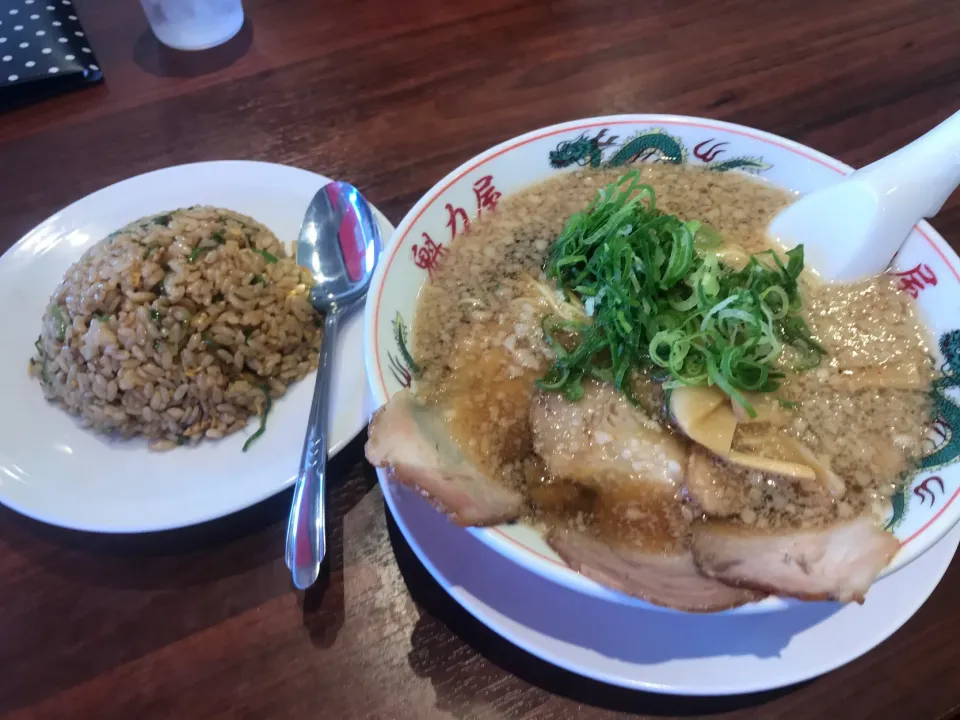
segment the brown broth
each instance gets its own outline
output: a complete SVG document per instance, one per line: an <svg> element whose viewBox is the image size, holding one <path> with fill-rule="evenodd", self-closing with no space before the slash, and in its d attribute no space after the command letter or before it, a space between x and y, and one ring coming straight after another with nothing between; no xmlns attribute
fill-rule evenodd
<svg viewBox="0 0 960 720"><path fill-rule="evenodd" d="M677 519L694 517L698 507L685 504L681 486L664 496L664 488L625 490L615 482L585 487L546 475L533 449L526 411L535 392L533 382L550 367L551 356L540 331L540 320L557 309L542 293L530 293L531 281L539 278L549 249L570 214L582 210L600 188L620 177L620 171L603 170L560 175L505 199L494 213L472 224L468 235L455 240L420 299L414 325L414 354L425 371L417 390L425 398L453 398L457 409L450 417L451 429L475 462L502 481L527 489L536 517L553 525L574 523L591 527L598 534L666 547L683 537L685 524ZM738 426L733 448L785 460L781 450L794 439L808 448L847 485L842 498L813 493L768 473L729 468L730 495L740 504L732 520L758 528L813 527L867 513L884 516L901 477L919 457L931 411L929 392L933 374L924 331L909 297L899 292L889 278L882 276L851 286L827 286L804 277L805 316L829 355L816 370L790 375L776 396L797 405L777 414L777 421ZM788 192L740 174L658 164L641 167L642 179L656 189L658 207L687 220L703 220L719 232L725 246L758 253L771 247L765 231L770 219L793 198ZM642 403L651 416L658 417L662 396L647 379L637 378L647 402Z"/></svg>

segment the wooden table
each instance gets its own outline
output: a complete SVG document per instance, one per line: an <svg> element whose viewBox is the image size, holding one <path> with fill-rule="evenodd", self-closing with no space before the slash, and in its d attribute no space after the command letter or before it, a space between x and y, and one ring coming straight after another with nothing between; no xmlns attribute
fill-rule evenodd
<svg viewBox="0 0 960 720"><path fill-rule="evenodd" d="M224 158L256 159L295 165L356 182L394 222L443 174L481 150L518 133L562 120L618 112L673 112L739 122L796 139L859 166L915 137L957 109L960 96L960 5L952 0L663 1L569 0L556 2L420 0L247 0L248 24L230 45L201 55L172 55L154 41L137 2L77 0L79 14L106 75L105 85L0 115L0 250L61 206L122 178L174 164ZM763 695L723 699L677 699L613 689L563 672L513 648L463 612L427 574L388 519L373 471L362 461L362 437L339 456L332 468L330 572L306 594L292 591L282 553L289 492L224 520L186 530L145 536L94 536L53 529L0 509L0 711L12 717L146 718L588 718L693 716L787 718L948 718L960 713L960 671L953 642L960 643L960 564L956 562L930 600L894 637L851 665L802 686ZM960 205L955 198L935 223L956 248L960 239Z"/></svg>

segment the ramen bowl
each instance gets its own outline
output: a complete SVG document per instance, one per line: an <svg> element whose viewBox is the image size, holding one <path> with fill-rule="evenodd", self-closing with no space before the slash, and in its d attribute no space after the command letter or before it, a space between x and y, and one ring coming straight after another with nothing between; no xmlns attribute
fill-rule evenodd
<svg viewBox="0 0 960 720"><path fill-rule="evenodd" d="M718 172L741 172L801 195L836 182L852 168L824 154L790 140L739 125L691 117L637 114L591 118L551 126L511 139L469 160L433 186L403 219L387 246L372 283L365 309L365 360L375 407L383 406L392 394L416 384L408 346L419 295L449 244L467 229L471 220L495 211L500 199L557 174L585 168L622 167L655 162L686 163ZM887 527L902 545L883 575L896 571L934 545L960 518L960 431L960 385L960 259L926 221L916 225L888 271L897 277L900 290L914 298L931 338L931 351L943 376L934 385L934 416L920 465L894 497ZM594 582L568 567L533 526L518 523L467 530L494 550L531 571L580 592L617 602L653 607ZM738 614L782 610L795 601L771 598L724 612Z"/></svg>

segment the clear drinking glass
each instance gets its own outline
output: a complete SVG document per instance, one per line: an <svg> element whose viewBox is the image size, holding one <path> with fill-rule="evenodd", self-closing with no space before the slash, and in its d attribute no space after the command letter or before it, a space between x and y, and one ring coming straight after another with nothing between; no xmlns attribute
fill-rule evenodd
<svg viewBox="0 0 960 720"><path fill-rule="evenodd" d="M203 50L222 44L237 34L243 24L244 18L241 0L140 0L152 30L161 43L178 50Z"/></svg>

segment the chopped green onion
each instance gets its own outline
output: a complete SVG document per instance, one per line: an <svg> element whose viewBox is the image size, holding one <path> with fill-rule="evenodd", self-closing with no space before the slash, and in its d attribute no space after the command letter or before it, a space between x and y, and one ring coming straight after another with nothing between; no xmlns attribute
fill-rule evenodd
<svg viewBox="0 0 960 720"><path fill-rule="evenodd" d="M211 239L213 239L217 244L222 245L226 242L225 241L222 230L218 230L211 234Z"/></svg>
<svg viewBox="0 0 960 720"><path fill-rule="evenodd" d="M206 346L213 350L223 349L223 346L212 339L207 331L203 331L201 334L201 338Z"/></svg>
<svg viewBox="0 0 960 720"><path fill-rule="evenodd" d="M152 321L159 324L161 319L161 314L158 308L155 307L150 309L150 316Z"/></svg>
<svg viewBox="0 0 960 720"><path fill-rule="evenodd" d="M274 264L278 262L278 258L272 254L265 250L258 249L254 248L253 251L261 255L265 260L267 264Z"/></svg>
<svg viewBox="0 0 960 720"><path fill-rule="evenodd" d="M62 342L65 340L69 323L63 311L59 305L51 305L51 315L57 330L57 337Z"/></svg>
<svg viewBox="0 0 960 720"><path fill-rule="evenodd" d="M40 357L44 357L44 352L42 342L42 336L38 336L38 337L34 344L36 350Z"/></svg>
<svg viewBox="0 0 960 720"><path fill-rule="evenodd" d="M265 395L265 403L263 412L260 417L260 423L259 428L243 443L242 451L246 452L252 443L265 433L267 415L271 411L272 403L269 388L266 384L257 383L257 385Z"/></svg>
<svg viewBox="0 0 960 720"><path fill-rule="evenodd" d="M261 274L257 274L253 276L250 284L252 285L260 283L264 287L266 287L266 282L265 277Z"/></svg>
<svg viewBox="0 0 960 720"><path fill-rule="evenodd" d="M215 248L209 247L198 247L192 252L188 258L187 262L192 263L196 261L200 256L214 249Z"/></svg>
<svg viewBox="0 0 960 720"><path fill-rule="evenodd" d="M754 415L743 393L776 391L785 374L778 365L784 346L791 346L801 358L794 370L817 365L825 353L798 312L803 308L798 279L803 269L802 245L786 253L785 261L772 250L752 256L741 271L723 265L715 253L705 251L720 244L718 233L699 221L684 221L656 209L655 190L640 183L640 172L633 170L602 190L586 210L570 217L544 265L547 277L555 279L565 294L580 296L589 322L544 322L544 336L556 355L554 365L538 383L541 388L565 392L572 401L583 395L582 378L589 377L611 382L631 397L631 371L664 368L669 376L663 387L715 385ZM573 350L556 339L557 333L569 334L578 344Z"/></svg>
<svg viewBox="0 0 960 720"><path fill-rule="evenodd" d="M92 317L99 322L105 322L109 321L109 315L97 312L93 312Z"/></svg>

